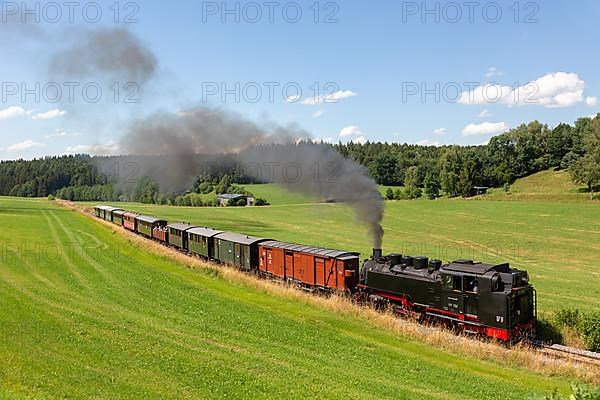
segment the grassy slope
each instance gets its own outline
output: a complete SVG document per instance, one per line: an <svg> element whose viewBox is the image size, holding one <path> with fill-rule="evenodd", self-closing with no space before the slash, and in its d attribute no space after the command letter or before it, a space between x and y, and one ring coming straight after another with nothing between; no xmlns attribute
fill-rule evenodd
<svg viewBox="0 0 600 400"><path fill-rule="evenodd" d="M318 307L260 291L206 272L188 270L171 259L142 251L131 251L131 243L105 226L70 210L58 208L46 201L0 198L0 241L4 244L0 273L0 397L19 398L93 398L344 398L523 399L531 392L547 391L556 386L564 392L566 383L521 370L437 351L424 345L376 328L366 320L345 317ZM103 249L99 253L88 246Z"/></svg>
<svg viewBox="0 0 600 400"><path fill-rule="evenodd" d="M567 306L600 310L600 221L597 217L599 204L595 202L552 202L540 200L514 202L440 199L435 201L398 201L386 202L384 222L384 250L416 255L420 254L443 259L471 258L489 262L509 262L513 265L528 270L538 291L539 310L554 310ZM306 204L306 198L288 193L272 185L257 185L248 187L252 191L273 201L272 206L264 208L185 208L152 206L136 204L118 204L122 207L167 218L172 221L190 221L197 224L282 240L359 251L365 256L370 253L370 240L364 227L355 220L352 210L340 204ZM517 182L514 187L523 191L539 190L530 182L545 182L552 178L543 173L541 177L530 177L526 182ZM557 188L561 184L543 183Z"/></svg>
<svg viewBox="0 0 600 400"><path fill-rule="evenodd" d="M572 182L569 172L565 170L560 171L546 170L518 180L512 185L508 194L501 189L491 189L490 193L480 198L498 200L520 200L558 202L587 202L590 198L590 194L581 192L579 187Z"/></svg>

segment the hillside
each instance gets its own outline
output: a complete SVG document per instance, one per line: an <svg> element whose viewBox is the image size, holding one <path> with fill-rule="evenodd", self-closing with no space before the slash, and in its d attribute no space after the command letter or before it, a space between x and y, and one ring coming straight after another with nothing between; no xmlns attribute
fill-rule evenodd
<svg viewBox="0 0 600 400"><path fill-rule="evenodd" d="M590 200L590 194L581 191L579 187L572 182L570 174L567 170L548 170L536 173L524 178L519 179L512 184L508 193L505 193L502 188L495 188L490 190L488 194L476 197L476 198L499 200L539 200L557 202L584 202Z"/></svg>
<svg viewBox="0 0 600 400"><path fill-rule="evenodd" d="M479 357L464 355L471 350L457 344L463 353L444 352L352 312L352 308L299 294L252 283L252 279L209 269L192 270L185 268L178 257L155 255L155 246L142 239L127 240L111 227L46 201L0 198L0 240L4 243L27 244L27 249L17 246L4 254L0 276L0 363L0 397L17 398L209 398L322 398L523 399L533 392L548 392L557 386L563 393L570 378L548 378L518 366L524 359L498 352L504 361L494 363L477 359L492 353L482 344L472 349ZM446 348L451 342L440 338Z"/></svg>

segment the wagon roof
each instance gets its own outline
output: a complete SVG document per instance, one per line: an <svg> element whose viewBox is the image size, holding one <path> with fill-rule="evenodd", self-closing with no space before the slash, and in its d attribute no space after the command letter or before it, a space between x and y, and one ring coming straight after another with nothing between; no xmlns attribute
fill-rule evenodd
<svg viewBox="0 0 600 400"><path fill-rule="evenodd" d="M140 215L134 212L126 212L122 215L130 217L132 217L130 216L137 217L138 215Z"/></svg>
<svg viewBox="0 0 600 400"><path fill-rule="evenodd" d="M483 275L489 271L494 270L500 272L505 272L508 268L508 264L501 264L497 265L478 263L480 262L474 262L470 260L458 260L443 266L442 269L448 271L460 272L474 274L479 275Z"/></svg>
<svg viewBox="0 0 600 400"><path fill-rule="evenodd" d="M122 209L115 209L114 211L113 209L113 214L122 215L127 213L128 212Z"/></svg>
<svg viewBox="0 0 600 400"><path fill-rule="evenodd" d="M266 241L261 245L271 247L284 249L298 252L302 252L321 256L335 258L339 258L343 256L350 256L350 258L356 257L360 256L358 252L354 252L339 250L316 247L283 242L277 241Z"/></svg>
<svg viewBox="0 0 600 400"><path fill-rule="evenodd" d="M149 223L153 224L159 222L166 222L166 220L150 216L144 215L139 215L135 217L137 218L135 219Z"/></svg>
<svg viewBox="0 0 600 400"><path fill-rule="evenodd" d="M98 205L93 208L97 209L106 210L110 211L118 209L114 207L105 205Z"/></svg>
<svg viewBox="0 0 600 400"><path fill-rule="evenodd" d="M182 231L185 231L197 227L194 225L183 223L173 223L168 225L167 226L167 227Z"/></svg>
<svg viewBox="0 0 600 400"><path fill-rule="evenodd" d="M250 245L259 242L264 241L270 239L250 236L242 234L230 232L224 232L216 235L217 238L229 241L246 245Z"/></svg>
<svg viewBox="0 0 600 400"><path fill-rule="evenodd" d="M205 227L195 227L193 228L188 230L188 232L194 234L205 237L213 237L219 234L223 233L223 231L217 230L211 228Z"/></svg>

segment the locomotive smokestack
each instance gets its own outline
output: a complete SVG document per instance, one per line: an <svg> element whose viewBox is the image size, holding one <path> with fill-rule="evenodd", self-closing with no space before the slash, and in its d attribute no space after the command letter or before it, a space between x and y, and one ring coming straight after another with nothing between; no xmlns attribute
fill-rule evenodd
<svg viewBox="0 0 600 400"><path fill-rule="evenodd" d="M373 248L373 259L377 260L378 259L382 257L382 249L378 248Z"/></svg>

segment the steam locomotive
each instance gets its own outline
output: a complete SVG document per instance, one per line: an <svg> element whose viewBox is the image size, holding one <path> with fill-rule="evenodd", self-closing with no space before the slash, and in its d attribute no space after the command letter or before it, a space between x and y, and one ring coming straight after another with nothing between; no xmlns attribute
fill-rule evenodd
<svg viewBox="0 0 600 400"><path fill-rule="evenodd" d="M513 341L533 336L536 317L536 291L529 282L528 272L512 268L507 264L485 264L467 260L458 260L445 264L439 260L395 254L383 255L381 249L374 249L372 257L359 266L359 253L328 249L283 242L181 223L170 223L166 220L134 213L108 206L95 206L95 213L97 217L188 254L239 268L266 278L291 283L309 291L342 293L352 296L358 301L391 308L399 315L411 316L421 320L440 321L466 332L487 336L506 341Z"/></svg>
<svg viewBox="0 0 600 400"><path fill-rule="evenodd" d="M439 260L430 260L426 257L414 257L391 254L384 257L379 249L375 249L372 258L364 262L357 287L358 296L377 305L391 306L396 314L413 316L419 319L432 319L444 322L463 331L492 337L507 341L529 338L534 335L536 315L536 291L530 283L527 272L509 267L508 263L493 265L463 259L444 264Z"/></svg>

